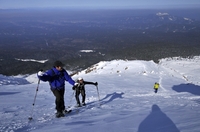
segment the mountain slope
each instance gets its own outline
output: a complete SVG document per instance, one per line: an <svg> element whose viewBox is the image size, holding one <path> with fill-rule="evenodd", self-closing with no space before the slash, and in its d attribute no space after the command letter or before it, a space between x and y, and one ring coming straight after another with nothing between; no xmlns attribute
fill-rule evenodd
<svg viewBox="0 0 200 132"><path fill-rule="evenodd" d="M74 110L70 115L63 118L58 119L54 117L55 108L53 95L49 89L48 83L42 82L40 84L33 115L33 119L30 123L27 118L31 115L32 103L37 85L37 79L34 75L27 80L36 81L32 84L24 84L24 82L17 80L23 84L21 85L1 85L0 104L1 105L0 112L0 131L30 131L34 132L45 131L56 131L63 132L68 131L72 132L85 131L95 131L100 132L104 131L109 132L113 131L118 132L165 132L163 131L172 132L196 132L200 130L199 121L200 117L199 112L200 91L198 71L199 71L200 57L196 57L192 59L175 58L171 59L162 59L158 65L152 61L131 61L115 60L107 62L101 62L73 76L73 78L82 77L87 81L97 81L99 84L100 101L99 103L96 87L92 85L86 85L87 97L86 102L88 106L78 109L74 109L75 101L74 96L70 85L66 84L65 104ZM155 82L160 82L160 87L157 94L154 93L153 86Z"/></svg>

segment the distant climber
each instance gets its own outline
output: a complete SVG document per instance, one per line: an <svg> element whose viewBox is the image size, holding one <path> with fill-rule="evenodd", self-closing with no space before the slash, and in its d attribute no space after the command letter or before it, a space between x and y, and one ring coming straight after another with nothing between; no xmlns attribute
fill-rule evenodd
<svg viewBox="0 0 200 132"><path fill-rule="evenodd" d="M154 85L154 89L155 91L153 92L157 93L159 87L159 83L156 82Z"/></svg>

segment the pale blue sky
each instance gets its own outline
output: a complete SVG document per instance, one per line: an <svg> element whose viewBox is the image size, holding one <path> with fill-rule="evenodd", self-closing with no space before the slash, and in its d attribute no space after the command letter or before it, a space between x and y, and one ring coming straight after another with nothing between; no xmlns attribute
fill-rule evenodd
<svg viewBox="0 0 200 132"><path fill-rule="evenodd" d="M189 7L193 6L200 7L200 0L0 0L0 9L17 8L24 8L45 7L72 7L85 8L89 7L94 8L115 8L119 7L124 8L128 7L131 8L149 8L176 7Z"/></svg>

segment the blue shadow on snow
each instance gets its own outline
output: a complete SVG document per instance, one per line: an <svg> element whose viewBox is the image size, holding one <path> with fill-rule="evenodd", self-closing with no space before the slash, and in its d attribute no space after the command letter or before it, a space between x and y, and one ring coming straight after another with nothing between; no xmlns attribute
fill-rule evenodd
<svg viewBox="0 0 200 132"><path fill-rule="evenodd" d="M121 96L125 93L121 92L123 93L119 93L115 92L111 94L107 94L104 98L100 99L101 103L102 104L106 104L113 101L115 99L120 98L124 98ZM97 101L95 101L87 103L87 105L91 105L95 103ZM108 99L109 97L109 100L105 101L104 100Z"/></svg>
<svg viewBox="0 0 200 132"><path fill-rule="evenodd" d="M29 82L24 78L23 77L21 78L10 76L5 76L0 74L0 84L3 85L21 85L30 84L30 82Z"/></svg>
<svg viewBox="0 0 200 132"><path fill-rule="evenodd" d="M159 107L155 104L153 105L152 106L152 110L150 114L140 123L138 130L138 132L180 132L179 130L173 122L166 114L161 111Z"/></svg>
<svg viewBox="0 0 200 132"><path fill-rule="evenodd" d="M0 92L0 96L8 95L17 94L21 92Z"/></svg>
<svg viewBox="0 0 200 132"><path fill-rule="evenodd" d="M177 92L188 92L195 95L200 95L200 86L189 83L187 84L182 84L173 86L172 89Z"/></svg>
<svg viewBox="0 0 200 132"><path fill-rule="evenodd" d="M121 96L125 93L121 92L123 93L119 93L115 92L111 94L107 94L104 98L100 99L100 102L94 101L87 103L86 107L81 107L78 109L76 110L78 110L77 113L81 113L88 109L92 109L91 108L96 106L96 103L100 103L100 105L106 104L109 103L118 98L122 98L120 99L124 98ZM106 100L108 101L103 101Z"/></svg>
<svg viewBox="0 0 200 132"><path fill-rule="evenodd" d="M119 93L115 92L111 94L107 94L104 98L101 99L102 103L101 101L102 104L106 104L113 101L114 99L121 98L122 100L123 97L122 96L124 93L123 92ZM109 100L105 101L103 101L107 99L110 98Z"/></svg>

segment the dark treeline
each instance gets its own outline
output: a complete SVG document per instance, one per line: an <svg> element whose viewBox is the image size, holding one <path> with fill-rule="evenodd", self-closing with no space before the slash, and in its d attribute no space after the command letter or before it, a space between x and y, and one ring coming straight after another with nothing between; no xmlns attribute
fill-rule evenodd
<svg viewBox="0 0 200 132"><path fill-rule="evenodd" d="M154 60L156 63L161 58L177 56L185 57L199 55L200 53L200 29L199 18L196 17L200 12L199 10L194 9L189 10L190 16L187 10L182 11L164 10L84 10L80 11L76 10L44 10L0 10L0 74L8 75L27 74L34 73L41 69L49 69L54 61L58 59L62 61L66 64L66 69L75 71L87 68L89 66L102 61L115 59L142 60ZM45 63L19 61L18 59L50 60ZM92 50L95 52L86 53L79 50Z"/></svg>

